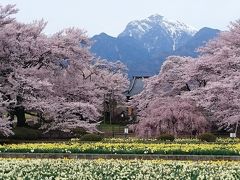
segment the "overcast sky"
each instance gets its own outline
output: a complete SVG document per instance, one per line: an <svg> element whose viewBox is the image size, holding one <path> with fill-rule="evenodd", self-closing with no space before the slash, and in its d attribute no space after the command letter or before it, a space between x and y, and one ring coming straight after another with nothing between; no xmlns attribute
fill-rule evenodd
<svg viewBox="0 0 240 180"><path fill-rule="evenodd" d="M206 26L223 30L226 30L230 21L234 21L240 18L240 0L1 0L0 4L4 5L9 4L16 4L18 9L20 10L16 16L19 21L24 22L31 22L34 20L38 20L43 19L48 22L45 32L49 34L53 33L67 27L78 27L87 31L89 36L90 36L104 32L115 37L124 29L128 22L138 19L143 19L153 14L159 14L164 16L168 19L181 21L199 29Z"/></svg>

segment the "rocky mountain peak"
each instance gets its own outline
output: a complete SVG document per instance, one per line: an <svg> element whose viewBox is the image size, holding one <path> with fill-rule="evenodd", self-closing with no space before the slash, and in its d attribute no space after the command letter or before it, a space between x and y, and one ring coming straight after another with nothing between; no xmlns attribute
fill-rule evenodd
<svg viewBox="0 0 240 180"><path fill-rule="evenodd" d="M169 20L163 16L158 14L155 14L141 20L135 20L128 23L124 31L117 37L112 37L105 34L101 34L93 37L94 44L91 49L94 53L102 58L105 58L111 60L120 60L126 64L129 70L129 75L157 74L159 69L165 58L171 55L175 55L190 56L194 57L198 55L195 50L204 44L209 40L217 36L219 31L209 28L204 28L198 31L198 30L182 22Z"/></svg>

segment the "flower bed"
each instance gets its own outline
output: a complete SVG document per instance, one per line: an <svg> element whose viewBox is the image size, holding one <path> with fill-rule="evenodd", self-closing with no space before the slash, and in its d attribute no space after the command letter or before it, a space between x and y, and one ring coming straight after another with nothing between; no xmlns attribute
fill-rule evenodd
<svg viewBox="0 0 240 180"><path fill-rule="evenodd" d="M75 160L61 159L55 160L41 159L0 159L0 175L1 179L40 179L44 180L46 179L50 180L57 179L68 179L72 180L79 179L83 180L86 179L104 179L109 180L134 179L138 180L161 179L223 179L240 179L240 162L229 162L223 161L213 162L209 161L203 162L179 161L147 160L142 161L132 160L101 160L103 159L95 160Z"/></svg>
<svg viewBox="0 0 240 180"><path fill-rule="evenodd" d="M156 139L149 139L131 138L106 138L101 142L112 143L163 143L163 141L160 141ZM176 138L173 142L173 143L184 144L195 144L204 143L204 142L202 142L198 139L194 138L190 139L191 138ZM240 143L240 138L217 138L215 144L233 144ZM80 140L76 138L75 137L75 140L73 137L72 141L78 142ZM172 143L169 141L167 141L167 143Z"/></svg>
<svg viewBox="0 0 240 180"><path fill-rule="evenodd" d="M185 154L192 155L240 155L240 143L230 144L190 144L168 143L133 143L106 143L102 142L92 143L83 143L73 142L71 143L37 143L15 144L8 144L0 146L0 152L5 153L3 152L26 153L85 153L108 154L169 154L180 155L180 154L187 155Z"/></svg>

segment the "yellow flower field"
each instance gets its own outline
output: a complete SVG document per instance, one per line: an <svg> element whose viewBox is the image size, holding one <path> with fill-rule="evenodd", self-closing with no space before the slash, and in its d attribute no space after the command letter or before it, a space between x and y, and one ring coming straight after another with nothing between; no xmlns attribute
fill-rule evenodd
<svg viewBox="0 0 240 180"><path fill-rule="evenodd" d="M109 143L103 142L91 143L71 142L66 143L33 143L1 145L0 150L2 153L7 152L14 152L18 153L20 152L25 153L23 152L36 153L96 153L101 154L105 153L114 154L182 154L205 155L240 155L240 143L224 144L213 144L201 143L195 144L191 143L187 144L175 143L134 143L136 142L128 143Z"/></svg>

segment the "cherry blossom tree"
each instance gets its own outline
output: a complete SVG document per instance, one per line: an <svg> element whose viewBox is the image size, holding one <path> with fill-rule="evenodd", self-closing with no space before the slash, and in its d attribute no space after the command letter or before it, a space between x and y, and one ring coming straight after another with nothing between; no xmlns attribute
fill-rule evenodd
<svg viewBox="0 0 240 180"><path fill-rule="evenodd" d="M229 31L223 32L220 34L218 38L211 41L204 47L200 49L201 54L202 53L201 57L197 58L194 66L192 69L192 76L198 79L206 84L204 87L200 87L186 94L191 96L195 99L199 106L204 107L204 109L208 111L212 121L213 121L221 128L229 129L230 130L235 129L236 124L240 119L240 54L240 50L239 46L240 42L240 20L232 23L231 24Z"/></svg>
<svg viewBox="0 0 240 180"><path fill-rule="evenodd" d="M131 102L132 105L137 109L137 113L139 121L137 125L132 126L137 135L143 137L156 137L162 134L166 133L171 134L175 136L182 135L191 135L193 131L197 131L199 133L205 132L205 131L210 129L210 124L204 115L201 108L197 107L195 101L190 98L186 97L182 97L182 95L185 91L189 91L190 88L193 88L196 83L195 82L188 85L186 84L190 82L191 76L190 77L191 68L194 63L193 58L179 57L172 56L167 59L163 65L159 74L145 80L145 86L143 92L135 96Z"/></svg>
<svg viewBox="0 0 240 180"><path fill-rule="evenodd" d="M26 24L18 23L11 15L17 12L14 6L10 5L5 6L7 7L0 7L0 12L1 16L0 20L1 24L0 35L0 55L1 63L0 61L1 83L1 92L5 100L16 100L16 104L14 106L10 106L7 108L12 120L13 115L16 115L18 119L18 126L25 126L25 119L24 108L21 104L23 99L21 94L22 92L22 88L16 78L22 76L18 68L28 68L35 67L39 70L43 65L50 66L54 63L54 58L47 56L49 51L48 50L49 44L46 40L47 37L41 33L46 24L43 21L35 22L31 24Z"/></svg>
<svg viewBox="0 0 240 180"><path fill-rule="evenodd" d="M144 80L144 89L141 93L137 95L132 99L131 104L135 107L140 111L143 111L147 107L149 103L156 99L157 97L161 98L168 97L174 97L180 95L182 91L188 90L188 89L185 82L188 82L189 78L190 67L194 61L190 58L185 58L173 56L167 59L164 63L159 74L159 75L154 76Z"/></svg>
<svg viewBox="0 0 240 180"><path fill-rule="evenodd" d="M4 101L2 97L2 95L0 92L0 104L1 102L0 107L0 134L5 135L3 136L8 136L14 133L12 131L11 123L8 118L7 118L5 113L6 113L5 107L9 105L7 104L13 103L15 102L12 102Z"/></svg>
<svg viewBox="0 0 240 180"><path fill-rule="evenodd" d="M136 124L135 130L138 136L143 137L157 137L162 134L171 134L176 137L180 135L189 135L189 136L193 134L193 132L198 133L202 133L209 129L209 123L201 112L196 106L194 101L187 99L176 98L170 97L172 98L157 98L150 102L148 106L145 110L140 112L141 119L137 125Z"/></svg>
<svg viewBox="0 0 240 180"><path fill-rule="evenodd" d="M122 73L104 69L103 66L100 70L95 64L91 71L85 70L84 75L73 69L70 62L66 68L54 73L50 80L52 86L48 86L50 88L47 92L47 87L43 92L47 99L41 99L41 103L36 99L34 103L32 101L28 101L26 106L30 112L36 112L41 115L43 121L45 122L41 128L48 130L61 130L67 132L75 128L81 128L91 132L96 131L96 126L103 111L104 95L110 91L114 90L114 98L120 102L126 98L121 94L126 88L128 84L128 80ZM42 94L38 92L30 99L32 100ZM46 92L50 93L46 96ZM51 97L51 100L48 98Z"/></svg>
<svg viewBox="0 0 240 180"><path fill-rule="evenodd" d="M140 129L144 129L144 123L154 124L150 122L155 120L155 116L159 118L158 122L164 119L164 113L155 114L155 109L161 109L164 104L162 103L156 103L155 107L152 104L157 98L164 102L170 98L174 99L179 98L184 101L187 99L196 103L193 107L195 107L209 123L216 126L220 129L234 130L240 119L240 69L240 21L235 21L237 22L231 23L230 30L220 34L218 38L212 40L205 46L200 49L201 54L198 58L180 57L173 56L168 58L163 65L159 75L149 78L145 83L145 88L142 93L133 98L132 104L137 108L139 117L139 122L136 129L137 133L142 134ZM189 108L189 114L194 115L192 111L195 108ZM195 122L204 122L196 118L195 117ZM202 123L202 127L206 127L206 123ZM180 109L184 109L184 107L176 106L176 108L181 107ZM157 134L154 130L151 134ZM149 114L145 118L144 114ZM169 132L171 132L171 128L169 128ZM150 114L147 112L153 112Z"/></svg>
<svg viewBox="0 0 240 180"><path fill-rule="evenodd" d="M13 115L17 116L17 126L26 126L25 112L37 116L41 124L41 128L47 131L54 130L60 130L68 132L75 128L81 127L89 131L95 131L97 123L103 109L103 105L104 95L109 91L115 91L115 99L123 100L122 93L127 86L128 81L124 72L124 65L118 62L112 63L97 59L89 52L90 43L86 33L81 30L73 28L66 29L50 36L47 36L42 32L46 24L43 20L29 24L18 23L11 15L17 12L14 6L9 5L5 7L0 6L0 59L1 87L0 92L6 101L15 101L15 103L4 108L13 120Z"/></svg>

